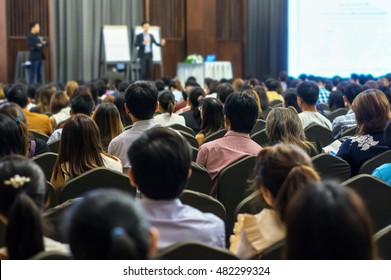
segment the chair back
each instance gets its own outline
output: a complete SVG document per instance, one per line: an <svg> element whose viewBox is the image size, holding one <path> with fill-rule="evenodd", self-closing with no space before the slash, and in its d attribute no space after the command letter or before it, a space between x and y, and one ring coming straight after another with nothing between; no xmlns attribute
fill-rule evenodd
<svg viewBox="0 0 391 280"><path fill-rule="evenodd" d="M259 260L281 260L282 258L283 250L285 242L285 240L281 240L272 245L268 248L263 251L262 253L258 254L255 258Z"/></svg>
<svg viewBox="0 0 391 280"><path fill-rule="evenodd" d="M100 167L88 171L84 173L79 176L68 181L60 191L59 202L62 203L69 199L83 196L88 191L100 188L113 188L121 190L135 196L136 192L136 189L130 185L129 177L122 173L108 169L104 167Z"/></svg>
<svg viewBox="0 0 391 280"><path fill-rule="evenodd" d="M195 133L192 128L185 126L184 126L180 124L172 124L167 127L169 127L173 129L178 131L182 131L187 133L193 136L195 136Z"/></svg>
<svg viewBox="0 0 391 280"><path fill-rule="evenodd" d="M321 151L323 147L327 146L333 142L334 138L332 132L328 129L323 126L314 123L305 128L305 130L304 130L307 140L315 144L316 147L318 151Z"/></svg>
<svg viewBox="0 0 391 280"><path fill-rule="evenodd" d="M323 180L328 179L337 179L340 183L350 178L351 174L351 169L349 164L344 160L338 157L326 153L322 153L315 156L311 159L314 167Z"/></svg>
<svg viewBox="0 0 391 280"><path fill-rule="evenodd" d="M235 210L239 203L250 194L249 185L249 179L252 178L253 174L254 167L256 163L256 156L247 156L230 165L222 170L217 181L217 198L224 206L226 210L227 219L226 220L226 233L227 241L232 232L233 226L236 219L234 215Z"/></svg>
<svg viewBox="0 0 391 280"><path fill-rule="evenodd" d="M340 116L346 115L348 111L348 109L344 108L339 108L331 112L330 113L327 117L330 121L331 122L333 122L335 118L339 117Z"/></svg>
<svg viewBox="0 0 391 280"><path fill-rule="evenodd" d="M61 252L51 251L43 251L45 252L41 252L31 257L29 260L70 260L71 258L70 256Z"/></svg>
<svg viewBox="0 0 391 280"><path fill-rule="evenodd" d="M374 238L376 242L378 249L378 254L381 259L386 260L391 260L391 225L390 225L377 232L374 236Z"/></svg>
<svg viewBox="0 0 391 280"><path fill-rule="evenodd" d="M49 204L47 205L47 209L49 209L57 206L58 204L58 200L55 188L54 187L49 181L46 181L46 186L45 201L49 201Z"/></svg>
<svg viewBox="0 0 391 280"><path fill-rule="evenodd" d="M357 130L357 126L352 126L354 127L351 127L347 129L341 134L341 138L344 138L350 136L354 136L356 134Z"/></svg>
<svg viewBox="0 0 391 280"><path fill-rule="evenodd" d="M330 111L330 108L328 104L326 103L322 103L318 104L322 109L324 111Z"/></svg>
<svg viewBox="0 0 391 280"><path fill-rule="evenodd" d="M258 119L251 132L250 131L250 135L252 135L256 133L261 131L261 130L265 129L266 125L266 122L264 120L260 119Z"/></svg>
<svg viewBox="0 0 391 280"><path fill-rule="evenodd" d="M231 253L229 250L217 247L212 246L201 242L193 241L183 241L169 246L161 250L157 254L153 259L164 260L238 260L238 257Z"/></svg>
<svg viewBox="0 0 391 280"><path fill-rule="evenodd" d="M269 106L264 110L262 112L262 116L263 120L266 120L268 115L273 108L270 106Z"/></svg>
<svg viewBox="0 0 391 280"><path fill-rule="evenodd" d="M205 213L211 213L215 215L225 222L226 218L226 212L224 207L219 201L208 195L201 193L189 190L184 190L181 195L180 199L183 204L189 205Z"/></svg>
<svg viewBox="0 0 391 280"><path fill-rule="evenodd" d="M186 184L186 189L202 193L209 195L211 191L212 185L212 180L211 176L207 170L205 168L198 164L194 162L193 161L191 165L192 171L192 173Z"/></svg>
<svg viewBox="0 0 391 280"><path fill-rule="evenodd" d="M46 142L49 140L49 137L46 135L36 131L32 130L28 130L29 133L34 134L32 135L36 138L38 138Z"/></svg>
<svg viewBox="0 0 391 280"><path fill-rule="evenodd" d="M366 174L360 174L342 183L341 185L350 187L356 191L361 197L365 203L369 213L372 219L375 231L378 231L383 228L387 226L391 223L391 187L387 184L379 179L373 176Z"/></svg>
<svg viewBox="0 0 391 280"><path fill-rule="evenodd" d="M260 191L256 191L245 198L238 204L234 212L234 218L235 220L239 213L240 214L245 213L254 215L260 212L265 208L271 209L270 208L270 207L264 200L262 195Z"/></svg>
<svg viewBox="0 0 391 280"><path fill-rule="evenodd" d="M276 100L278 99L271 101L270 103L270 107L274 108L278 107L282 107L282 101L280 100Z"/></svg>
<svg viewBox="0 0 391 280"><path fill-rule="evenodd" d="M60 145L60 143L61 139L57 139L59 140L56 140L52 142L49 144L48 145L51 152L59 154L58 153Z"/></svg>
<svg viewBox="0 0 391 280"><path fill-rule="evenodd" d="M191 146L197 149L199 148L199 144L196 138L192 135L186 132L178 130L179 133L187 140L190 145Z"/></svg>
<svg viewBox="0 0 391 280"><path fill-rule="evenodd" d="M264 129L251 135L251 139L257 143L259 145L263 147L265 146L269 146L270 144L270 140L266 133L266 129Z"/></svg>
<svg viewBox="0 0 391 280"><path fill-rule="evenodd" d="M50 181L57 158L57 154L52 152L47 152L33 157L32 160L40 166L44 173L47 181Z"/></svg>
<svg viewBox="0 0 391 280"><path fill-rule="evenodd" d="M391 150L384 152L364 162L361 166L358 173L361 174L372 174L373 171L377 168L386 163L390 163L391 161Z"/></svg>
<svg viewBox="0 0 391 280"><path fill-rule="evenodd" d="M195 162L196 162L196 161L198 154L198 149L191 146L192 152L192 161Z"/></svg>
<svg viewBox="0 0 391 280"><path fill-rule="evenodd" d="M221 129L213 133L205 138L203 143L205 143L221 138L225 135L227 131L225 129Z"/></svg>

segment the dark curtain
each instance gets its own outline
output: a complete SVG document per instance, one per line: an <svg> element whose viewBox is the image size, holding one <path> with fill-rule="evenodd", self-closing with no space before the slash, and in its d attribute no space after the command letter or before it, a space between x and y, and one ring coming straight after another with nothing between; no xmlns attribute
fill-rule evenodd
<svg viewBox="0 0 391 280"><path fill-rule="evenodd" d="M246 60L246 74L251 74L261 79L266 75L270 75L277 77L278 73L283 70L287 70L287 45L288 41L287 24L288 20L287 17L288 5L287 0L247 0L247 35Z"/></svg>
<svg viewBox="0 0 391 280"><path fill-rule="evenodd" d="M98 78L99 67L100 34L102 25L127 25L130 31L133 26L140 24L143 18L143 0L51 0L54 18L53 20L54 40L53 54L54 68L54 76L57 81L65 82L71 80L81 79L87 81Z"/></svg>

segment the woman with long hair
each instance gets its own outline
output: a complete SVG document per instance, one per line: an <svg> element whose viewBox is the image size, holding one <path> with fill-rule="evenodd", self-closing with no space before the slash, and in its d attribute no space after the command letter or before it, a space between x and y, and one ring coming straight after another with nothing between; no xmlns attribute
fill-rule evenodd
<svg viewBox="0 0 391 280"><path fill-rule="evenodd" d="M224 118L223 107L222 103L218 100L214 98L205 98L203 101L201 106L199 107L201 115L201 131L195 136L200 146L203 143L205 138L210 135L219 130L224 129Z"/></svg>

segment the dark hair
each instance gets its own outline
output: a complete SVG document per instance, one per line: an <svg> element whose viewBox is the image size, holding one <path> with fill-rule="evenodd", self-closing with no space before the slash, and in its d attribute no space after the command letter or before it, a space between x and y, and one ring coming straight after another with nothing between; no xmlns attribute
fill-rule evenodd
<svg viewBox="0 0 391 280"><path fill-rule="evenodd" d="M245 133L249 134L253 128L255 124L258 117L259 112L259 108L257 103L255 99L249 95L240 93L232 94L227 98L224 107L224 112L231 124L231 130L241 133Z"/></svg>
<svg viewBox="0 0 391 280"><path fill-rule="evenodd" d="M3 215L7 217L8 221L6 230L5 241L8 251L8 255L9 259L27 259L44 250L42 221L40 211L43 207L45 192L45 177L43 172L39 166L34 162L23 157L14 155L5 157L0 160L0 210ZM18 183L12 183L11 179L19 178Z"/></svg>
<svg viewBox="0 0 391 280"><path fill-rule="evenodd" d="M128 126L132 124L132 121L128 114L126 112L124 107L125 101L125 96L124 92L120 92L115 98L114 100L114 104L117 108L120 114L122 123L124 127Z"/></svg>
<svg viewBox="0 0 391 280"><path fill-rule="evenodd" d="M147 120L152 118L155 112L158 100L158 92L155 86L149 82L144 81L140 81L132 84L126 89L125 94L125 101L128 109L132 115L136 118L140 120Z"/></svg>
<svg viewBox="0 0 391 280"><path fill-rule="evenodd" d="M391 107L391 90L390 86L386 86L382 85L378 87L378 90L382 91L385 95L390 104Z"/></svg>
<svg viewBox="0 0 391 280"><path fill-rule="evenodd" d="M297 86L297 94L306 104L311 105L315 105L318 99L319 95L319 88L317 84L313 82L303 82Z"/></svg>
<svg viewBox="0 0 391 280"><path fill-rule="evenodd" d="M224 120L223 107L222 103L218 100L214 98L205 98L202 103L201 109L202 113L201 132L207 136L219 130L224 128Z"/></svg>
<svg viewBox="0 0 391 280"><path fill-rule="evenodd" d="M165 89L164 86L165 86L163 81L161 80L157 80L153 83L155 83L155 86L159 92L164 90Z"/></svg>
<svg viewBox="0 0 391 280"><path fill-rule="evenodd" d="M345 108L345 104L343 98L343 93L337 90L338 91L332 91L329 96L328 103L330 110L333 111L340 108Z"/></svg>
<svg viewBox="0 0 391 280"><path fill-rule="evenodd" d="M356 96L363 91L361 86L356 84L351 83L345 87L343 93L343 94L346 98L350 104L352 104Z"/></svg>
<svg viewBox="0 0 391 280"><path fill-rule="evenodd" d="M128 88L131 83L127 81L123 81L125 82L122 82L118 85L117 89L119 93L125 93L126 89Z"/></svg>
<svg viewBox="0 0 391 280"><path fill-rule="evenodd" d="M198 87L195 87L191 89L189 93L189 99L191 107L197 109L198 111L199 103L199 99L202 95L203 98L205 96L204 91L202 88Z"/></svg>
<svg viewBox="0 0 391 280"><path fill-rule="evenodd" d="M257 163L255 169L255 176L252 187L254 191L259 190L260 187L264 187L269 190L274 199L273 207L279 214L281 221L285 222L285 217L287 210L288 203L292 198L295 193L306 187L309 182L316 182L320 180L319 176L313 168L311 159L306 152L297 146L292 144L278 144L271 147L266 147L260 151L257 157Z"/></svg>
<svg viewBox="0 0 391 280"><path fill-rule="evenodd" d="M72 254L75 259L84 260L92 259L107 260L121 260L144 259L148 259L149 239L149 226L139 208L135 204L134 199L128 194L121 191L112 189L113 190L98 190L90 192L81 200L72 205L67 216L65 230Z"/></svg>
<svg viewBox="0 0 391 280"><path fill-rule="evenodd" d="M299 106L297 102L297 93L296 89L292 88L290 88L286 90L283 95L284 99L285 107L294 107L299 114L301 112L301 108Z"/></svg>
<svg viewBox="0 0 391 280"><path fill-rule="evenodd" d="M257 86L253 89L258 95L260 100L262 111L266 110L269 107L270 103L267 95L265 89L261 86Z"/></svg>
<svg viewBox="0 0 391 280"><path fill-rule="evenodd" d="M388 121L386 125L384 130L385 140L386 144L391 147L391 121Z"/></svg>
<svg viewBox="0 0 391 280"><path fill-rule="evenodd" d="M158 99L160 107L166 112L168 112L171 116L173 112L175 107L175 98L174 94L170 91L166 91L162 93L161 93Z"/></svg>
<svg viewBox="0 0 391 280"><path fill-rule="evenodd" d="M7 92L6 97L9 102L12 102L18 104L21 108L25 108L27 106L28 100L28 96L27 91L28 89L26 85L20 84L14 84Z"/></svg>
<svg viewBox="0 0 391 280"><path fill-rule="evenodd" d="M341 186L335 182L325 182L312 184L297 194L289 204L286 217L287 232L286 245L286 255L287 259L311 260L333 260L374 259L376 255L375 249L372 238L373 232L371 222L365 206L363 202L357 194L351 189Z"/></svg>
<svg viewBox="0 0 391 280"><path fill-rule="evenodd" d="M29 30L32 31L30 30L38 24L38 22L37 21L33 21L29 23Z"/></svg>
<svg viewBox="0 0 391 280"><path fill-rule="evenodd" d="M163 80L164 86L165 86L169 87L171 83L171 78L167 76L163 76L165 77L162 77L162 82Z"/></svg>
<svg viewBox="0 0 391 280"><path fill-rule="evenodd" d="M45 113L50 112L50 102L52 97L55 93L56 92L56 88L54 86L50 85L43 85L38 88L36 92L35 99L35 103L38 105L30 110L30 111L34 111L38 113L44 114Z"/></svg>
<svg viewBox="0 0 391 280"><path fill-rule="evenodd" d="M281 91L281 85L279 81L275 79L267 79L265 82L265 86L266 86L268 91L277 91L277 93L280 89Z"/></svg>
<svg viewBox="0 0 391 280"><path fill-rule="evenodd" d="M218 86L216 90L218 99L224 104L227 97L234 92L234 90L231 84L225 83L223 83Z"/></svg>
<svg viewBox="0 0 391 280"><path fill-rule="evenodd" d="M24 155L26 151L25 142L24 144L18 127L17 122L13 120L7 115L1 113L0 116L0 158L7 155L14 154Z"/></svg>
<svg viewBox="0 0 391 280"><path fill-rule="evenodd" d="M68 107L70 103L69 101L69 97L67 96L66 92L62 91L58 91L51 97L50 104L50 112L54 114L58 113L59 112L64 108Z"/></svg>
<svg viewBox="0 0 391 280"><path fill-rule="evenodd" d="M90 117L92 113L94 108L94 102L90 94L84 93L77 93L79 94L74 94L72 99L71 100L71 109L73 114L84 114Z"/></svg>
<svg viewBox="0 0 391 280"><path fill-rule="evenodd" d="M337 86L338 84L339 83L340 83L342 79L341 78L341 77L337 75L338 76L334 76L332 79L332 82L333 86Z"/></svg>
<svg viewBox="0 0 391 280"><path fill-rule="evenodd" d="M132 144L128 151L128 157L134 176L135 181L141 193L150 199L159 200L167 200L179 197L186 183L192 159L192 154L191 149L186 139L177 132L168 128L159 127L148 130Z"/></svg>
<svg viewBox="0 0 391 280"><path fill-rule="evenodd" d="M378 131L384 131L385 126L390 119L391 118L390 105L384 93L379 90L375 89L369 89L359 94L354 100L352 106L353 112L354 110L359 135L362 135Z"/></svg>

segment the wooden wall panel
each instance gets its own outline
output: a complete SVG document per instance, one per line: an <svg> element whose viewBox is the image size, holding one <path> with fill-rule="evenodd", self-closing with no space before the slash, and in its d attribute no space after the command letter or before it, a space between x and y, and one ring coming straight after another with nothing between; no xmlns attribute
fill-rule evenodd
<svg viewBox="0 0 391 280"><path fill-rule="evenodd" d="M6 1L7 0L0 0L0 83L7 83L8 81L8 48L7 39L8 41L7 22Z"/></svg>
<svg viewBox="0 0 391 280"><path fill-rule="evenodd" d="M234 78L241 77L243 77L244 67L244 63L243 59L244 55L243 50L243 42L240 40L235 41L231 40L218 40L218 45L217 56L219 60L226 61L231 61L233 70L233 74Z"/></svg>

